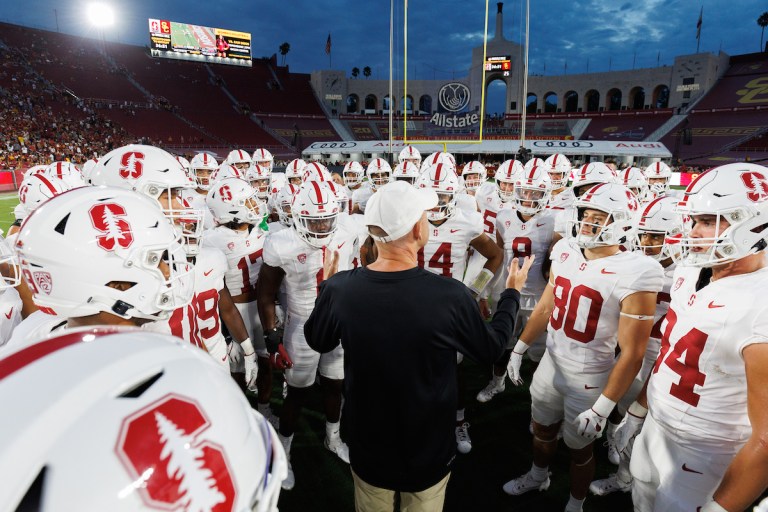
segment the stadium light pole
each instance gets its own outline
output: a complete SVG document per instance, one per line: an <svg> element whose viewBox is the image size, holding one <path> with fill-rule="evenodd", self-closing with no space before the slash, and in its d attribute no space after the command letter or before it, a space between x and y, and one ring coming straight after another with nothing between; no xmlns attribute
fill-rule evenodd
<svg viewBox="0 0 768 512"><path fill-rule="evenodd" d="M111 6L103 3L90 3L87 8L87 17L91 25L98 29L101 33L102 45L102 50L106 55L104 29L113 25L115 20L114 11Z"/></svg>

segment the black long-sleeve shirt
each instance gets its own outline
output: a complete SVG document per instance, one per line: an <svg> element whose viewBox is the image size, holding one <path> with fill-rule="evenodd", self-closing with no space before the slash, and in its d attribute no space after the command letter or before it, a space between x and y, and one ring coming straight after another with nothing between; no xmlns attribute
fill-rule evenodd
<svg viewBox="0 0 768 512"><path fill-rule="evenodd" d="M418 492L435 484L448 474L455 452L455 412L457 403L456 356L457 351L481 363L491 364L499 358L513 332L520 296L516 289L503 292L494 317L489 324L483 321L476 303L465 285L455 279L438 276L419 268L396 272L379 272L363 268L337 274L322 284L313 313L305 324L305 336L310 347L321 353L330 351L341 342L344 349L345 385L345 405L343 415L352 468L358 476L371 485L404 492Z"/></svg>

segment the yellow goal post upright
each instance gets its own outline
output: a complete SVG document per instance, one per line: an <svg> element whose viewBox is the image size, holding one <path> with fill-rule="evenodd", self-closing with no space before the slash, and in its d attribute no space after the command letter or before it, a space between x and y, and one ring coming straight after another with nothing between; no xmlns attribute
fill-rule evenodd
<svg viewBox="0 0 768 512"><path fill-rule="evenodd" d="M480 112L479 133L477 139L465 140L409 140L407 136L407 109L403 108L403 145L415 145L419 144L426 145L443 144L443 151L447 152L447 148L449 144L460 144L464 145L475 144L481 144L483 141L483 130L485 114L486 74L486 68L485 64L487 57L488 24L489 0L485 0L485 10L483 40L483 51L482 72ZM407 98L408 76L407 72L408 58L408 10L409 0L404 0L404 14L403 47L404 57L403 61L404 65L403 74L403 98Z"/></svg>

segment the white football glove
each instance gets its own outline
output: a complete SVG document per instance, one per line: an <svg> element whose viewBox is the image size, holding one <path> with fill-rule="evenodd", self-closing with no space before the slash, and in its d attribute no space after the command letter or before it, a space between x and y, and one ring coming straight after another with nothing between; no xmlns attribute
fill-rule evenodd
<svg viewBox="0 0 768 512"><path fill-rule="evenodd" d="M245 372L245 380L247 389L251 391L256 391L256 382L258 371L256 354L251 341L249 337L247 339L240 343L242 349Z"/></svg>
<svg viewBox="0 0 768 512"><path fill-rule="evenodd" d="M764 498L754 509L754 512L768 512L768 498Z"/></svg>
<svg viewBox="0 0 768 512"><path fill-rule="evenodd" d="M628 459L631 455L635 438L640 433L648 410L635 401L629 408L627 413L617 427L614 434L614 441L618 452L624 454Z"/></svg>
<svg viewBox="0 0 768 512"><path fill-rule="evenodd" d="M228 347L228 357L230 369L230 373L238 373L243 371L244 363L243 353L243 349L241 345L237 342L233 340Z"/></svg>
<svg viewBox="0 0 768 512"><path fill-rule="evenodd" d="M583 437L590 440L596 440L602 436L608 416L615 406L615 402L601 394L591 408L581 413L573 422L577 429L577 433Z"/></svg>
<svg viewBox="0 0 768 512"><path fill-rule="evenodd" d="M513 385L518 386L523 384L523 381L520 375L520 369L522 361L523 355L518 353L513 350L510 355L509 361L507 365L507 374Z"/></svg>
<svg viewBox="0 0 768 512"><path fill-rule="evenodd" d="M510 355L510 358L507 367L507 374L514 386L518 386L523 384L523 381L520 375L520 369L522 362L522 358L524 354L528 349L530 345L519 339L518 340Z"/></svg>

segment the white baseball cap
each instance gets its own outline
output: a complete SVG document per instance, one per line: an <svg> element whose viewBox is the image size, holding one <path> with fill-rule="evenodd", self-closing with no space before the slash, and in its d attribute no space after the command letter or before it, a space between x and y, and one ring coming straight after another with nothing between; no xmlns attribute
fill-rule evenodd
<svg viewBox="0 0 768 512"><path fill-rule="evenodd" d="M368 229L369 234L374 240L386 243L399 239L408 233L421 218L424 212L438 206L438 197L433 189L418 189L403 181L395 181L382 187L368 200L364 215L364 221ZM386 232L387 236L376 236L369 231L371 226L377 227Z"/></svg>

